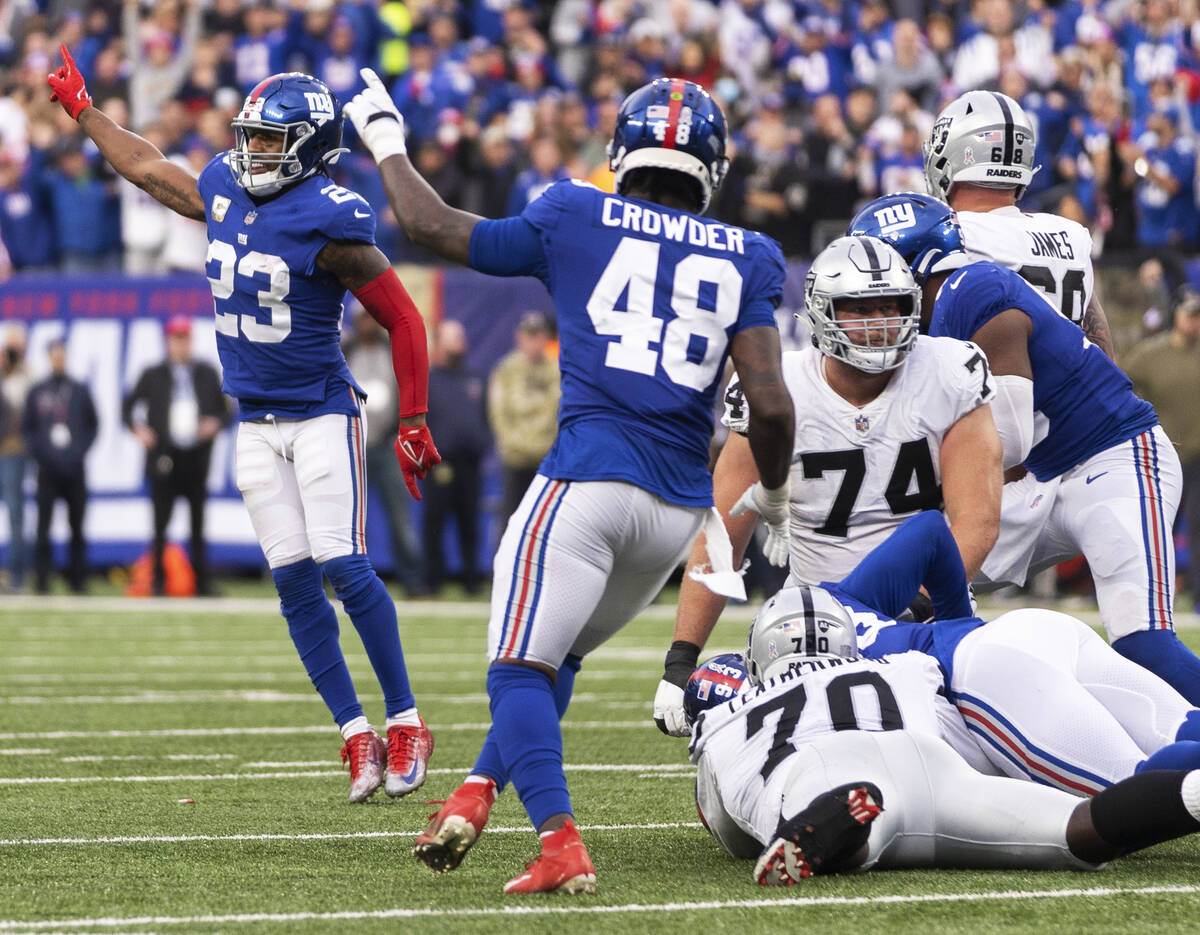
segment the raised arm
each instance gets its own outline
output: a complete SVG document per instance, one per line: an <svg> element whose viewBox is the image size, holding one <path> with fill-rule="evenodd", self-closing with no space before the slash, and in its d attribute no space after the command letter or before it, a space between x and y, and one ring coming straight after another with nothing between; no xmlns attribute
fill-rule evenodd
<svg viewBox="0 0 1200 935"><path fill-rule="evenodd" d="M450 207L416 170L407 156L403 118L381 80L370 68L363 68L360 73L368 86L345 105L344 110L364 143L378 164L389 202L398 221L413 242L445 258L463 264L468 264L471 233L482 217Z"/></svg>
<svg viewBox="0 0 1200 935"><path fill-rule="evenodd" d="M118 173L161 203L182 216L201 221L205 219L204 205L196 180L189 171L167 160L159 150L143 138L122 128L95 107L66 44L59 47L64 64L46 79L53 91L51 99L60 103L95 143L104 157Z"/></svg>

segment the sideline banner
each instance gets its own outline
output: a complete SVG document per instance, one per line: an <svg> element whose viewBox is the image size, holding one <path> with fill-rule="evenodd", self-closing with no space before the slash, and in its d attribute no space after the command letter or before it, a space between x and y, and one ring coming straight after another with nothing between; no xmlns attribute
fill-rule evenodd
<svg viewBox="0 0 1200 935"><path fill-rule="evenodd" d="M144 450L120 420L121 401L145 368L165 358L164 322L177 313L194 317L193 354L218 368L211 291L203 275L140 277L109 274L76 277L18 276L0 284L0 321L20 321L29 329L26 362L34 382L48 373L46 346L59 335L67 342L69 374L90 386L99 417L99 433L86 461L90 496L85 525L91 563L100 566L131 563L147 549L152 529L151 509L144 480ZM405 266L397 269L432 331L443 317L462 321L468 333L468 367L485 376L514 345L514 332L522 314L532 309L552 313L553 306L542 283L530 278L495 278L469 270ZM210 473L206 531L212 564L225 567L266 568L234 480L233 425L216 439ZM491 457L485 465L480 567L490 567L492 551L507 517L493 515L500 500L499 464ZM807 341L807 328L792 315L803 308L804 266L791 269L778 317L786 348ZM377 496L370 499L367 538L372 559L382 571L392 569L390 542ZM186 505L179 503L168 531L169 539L186 543L189 534ZM33 468L26 481L26 535L31 544L35 527ZM67 540L64 507L59 506L51 532L58 548ZM6 558L9 536L7 512L0 509L0 559ZM449 571L459 569L455 534L448 529ZM420 503L412 511L419 528ZM347 308L357 304L348 295Z"/></svg>

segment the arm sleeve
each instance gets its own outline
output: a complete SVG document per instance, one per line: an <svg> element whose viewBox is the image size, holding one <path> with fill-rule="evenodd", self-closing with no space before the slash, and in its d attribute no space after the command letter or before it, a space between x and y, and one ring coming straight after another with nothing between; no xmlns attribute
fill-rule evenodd
<svg viewBox="0 0 1200 935"><path fill-rule="evenodd" d="M428 381L429 369L427 339L423 319L395 272L390 269L353 293L372 317L388 331L393 367L398 389L398 415L402 418L423 414L428 410Z"/></svg>
<svg viewBox="0 0 1200 935"><path fill-rule="evenodd" d="M753 327L765 326L776 328L775 312L783 299L783 286L787 271L781 248L778 243L769 238L760 236L759 242L762 247L750 268L756 273L744 286L743 307L734 329L735 333Z"/></svg>
<svg viewBox="0 0 1200 935"><path fill-rule="evenodd" d="M543 245L538 230L522 216L497 220L483 220L477 223L471 232L468 265L481 272L498 276L536 276L543 279L546 268Z"/></svg>
<svg viewBox="0 0 1200 935"><path fill-rule="evenodd" d="M851 597L889 617L895 618L905 610L916 596L921 585L925 586L933 602L937 619L971 616L971 608L964 567L956 543L942 514L937 511L925 511L907 521L883 543L870 552L840 584L841 590Z"/></svg>

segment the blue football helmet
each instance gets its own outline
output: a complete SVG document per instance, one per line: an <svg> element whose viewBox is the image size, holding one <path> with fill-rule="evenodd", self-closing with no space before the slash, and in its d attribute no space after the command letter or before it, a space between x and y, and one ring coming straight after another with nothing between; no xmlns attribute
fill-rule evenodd
<svg viewBox="0 0 1200 935"><path fill-rule="evenodd" d="M962 232L954 212L949 205L930 195L912 192L903 192L885 196L872 201L857 214L851 222L847 232L850 236L865 235L874 237L890 243L909 265L918 285L923 285L931 274L955 269L972 262L965 252Z"/></svg>
<svg viewBox="0 0 1200 935"><path fill-rule="evenodd" d="M235 133L235 148L229 152L229 166L237 183L250 194L257 196L268 195L314 174L325 165L335 163L345 149L341 148L343 122L340 102L325 83L309 75L295 72L274 75L260 82L247 97L239 114L232 122ZM249 131L265 131L282 135L282 151L278 153L251 153L249 147Z"/></svg>
<svg viewBox="0 0 1200 935"><path fill-rule="evenodd" d="M697 84L683 79L661 77L631 93L623 102L618 113L614 135L608 149L610 168L615 173L615 189L620 195L626 173L637 168L658 168L681 172L698 181L702 190L701 213L707 208L712 194L720 185L728 168L726 153L727 127L723 112L707 91Z"/></svg>
<svg viewBox="0 0 1200 935"><path fill-rule="evenodd" d="M746 683L747 675L743 655L739 653L728 653L715 656L703 663L691 674L684 688L684 709L688 722L694 724L702 712L731 699L741 692Z"/></svg>

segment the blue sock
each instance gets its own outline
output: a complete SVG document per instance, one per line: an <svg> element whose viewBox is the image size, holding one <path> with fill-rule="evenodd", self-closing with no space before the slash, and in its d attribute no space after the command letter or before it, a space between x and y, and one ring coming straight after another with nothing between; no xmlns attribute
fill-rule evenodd
<svg viewBox="0 0 1200 935"><path fill-rule="evenodd" d="M415 700L410 686L401 643L395 606L389 594L365 555L354 555L336 558L324 563L323 568L357 631L383 691L386 715L390 716L415 706Z"/></svg>
<svg viewBox="0 0 1200 935"><path fill-rule="evenodd" d="M505 767L535 828L539 828L553 815L572 812L562 762L562 740L551 680L547 675L527 666L512 664L493 664L488 671L487 682L493 724L492 731Z"/></svg>
<svg viewBox="0 0 1200 935"><path fill-rule="evenodd" d="M1179 741L1200 741L1200 710L1194 709L1187 714L1183 723L1177 731L1175 740Z"/></svg>
<svg viewBox="0 0 1200 935"><path fill-rule="evenodd" d="M1200 768L1200 742L1192 741L1179 741L1161 748L1137 766L1134 772L1139 773L1148 770L1194 770Z"/></svg>
<svg viewBox="0 0 1200 935"><path fill-rule="evenodd" d="M495 736L495 731L493 727L488 733L483 746L471 771L472 775L484 775L493 779L497 786L497 793L503 790L509 781ZM581 666L581 657L571 655L567 657L557 674L557 678L553 688L556 711L560 721L568 709L573 689L576 675Z"/></svg>
<svg viewBox="0 0 1200 935"><path fill-rule="evenodd" d="M289 633L312 683L331 712L336 723L341 726L363 714L339 644L339 629L336 613L326 597L319 566L310 558L293 564L273 569L272 574L281 603L281 611L288 624Z"/></svg>
<svg viewBox="0 0 1200 935"><path fill-rule="evenodd" d="M1200 659L1180 641L1173 630L1148 630L1137 632L1121 638L1112 643L1112 649L1157 675L1178 691L1191 705L1200 705Z"/></svg>

